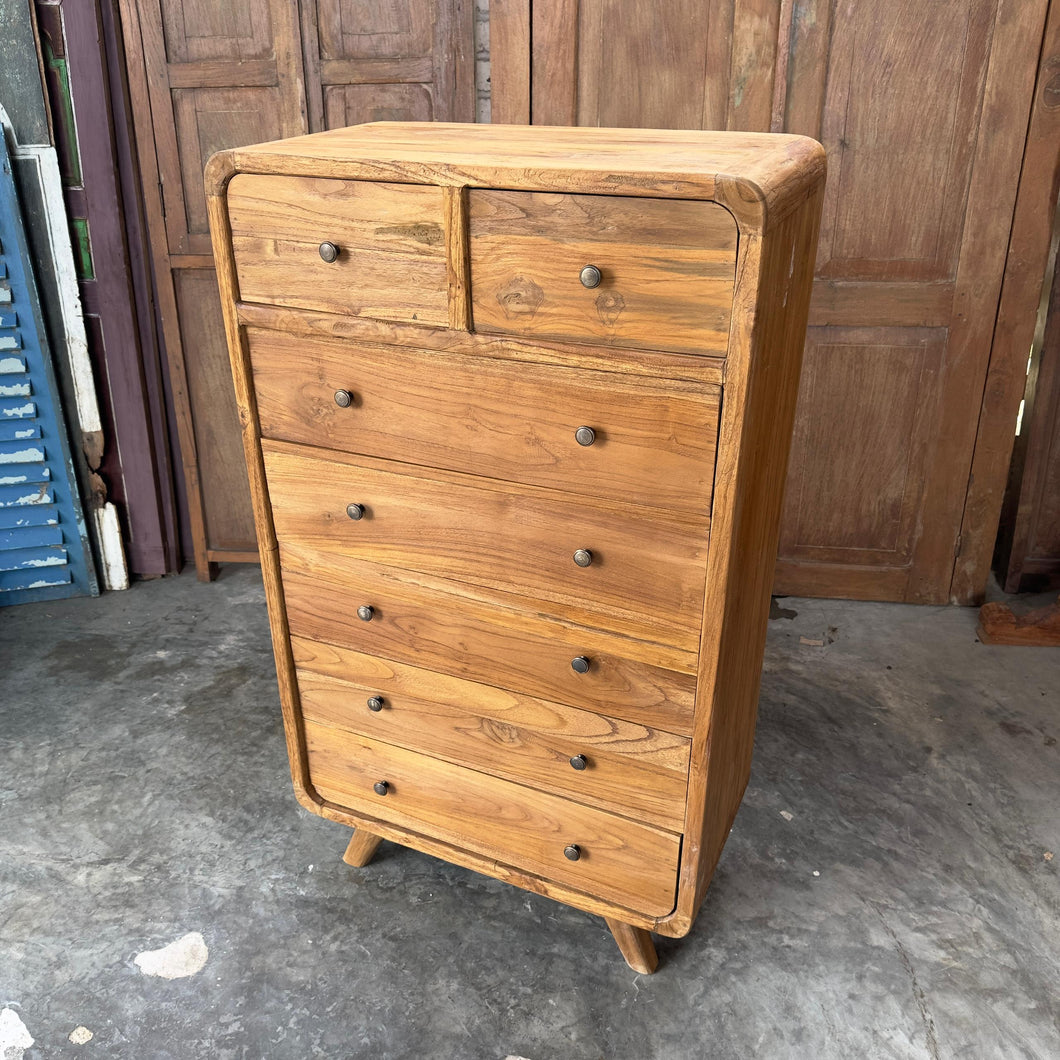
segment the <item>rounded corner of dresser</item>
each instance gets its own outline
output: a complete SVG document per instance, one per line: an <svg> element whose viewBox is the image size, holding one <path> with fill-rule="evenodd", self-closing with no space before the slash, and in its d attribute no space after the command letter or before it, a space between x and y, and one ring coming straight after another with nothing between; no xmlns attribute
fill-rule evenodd
<svg viewBox="0 0 1060 1060"><path fill-rule="evenodd" d="M234 151L229 149L216 152L209 157L204 168L204 184L207 195L213 197L220 197L224 195L228 184L238 171Z"/></svg>
<svg viewBox="0 0 1060 1060"><path fill-rule="evenodd" d="M317 815L322 815L325 801L317 792L308 779L296 775L292 777L294 792L298 803L307 810Z"/></svg>
<svg viewBox="0 0 1060 1060"><path fill-rule="evenodd" d="M761 229L765 227L767 216L767 194L760 184L748 177L719 173L714 178L715 189L714 200L732 215L738 227L742 229L746 227Z"/></svg>

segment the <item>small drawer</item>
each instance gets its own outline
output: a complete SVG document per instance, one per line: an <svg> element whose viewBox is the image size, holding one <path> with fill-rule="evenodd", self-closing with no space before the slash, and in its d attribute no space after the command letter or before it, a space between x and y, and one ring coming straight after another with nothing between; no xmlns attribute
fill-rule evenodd
<svg viewBox="0 0 1060 1060"><path fill-rule="evenodd" d="M247 329L261 431L267 437L577 492L582 495L708 514L710 509L720 397L719 388L690 382L634 381L614 373L404 350L398 347L293 337L265 330Z"/></svg>
<svg viewBox="0 0 1060 1060"><path fill-rule="evenodd" d="M583 499L574 494L376 461L364 467L364 459L266 441L262 446L274 520L279 541L318 553L322 566L331 552L450 580L500 589L545 612L604 629L693 651L699 646L706 567L707 533L705 517Z"/></svg>
<svg viewBox="0 0 1060 1060"><path fill-rule="evenodd" d="M681 836L388 744L314 722L305 723L310 780L319 795L335 805L435 837L506 864L654 917L668 914L674 905Z"/></svg>
<svg viewBox="0 0 1060 1060"><path fill-rule="evenodd" d="M696 656L538 614L500 601L505 594L462 595L417 575L334 556L322 568L319 555L281 543L280 554L286 616L293 636L343 647L365 654L599 713L686 737L691 735L696 681Z"/></svg>
<svg viewBox="0 0 1060 1060"><path fill-rule="evenodd" d="M241 300L436 326L448 325L448 302L442 190L437 187L303 177L238 174L228 185L227 202Z"/></svg>
<svg viewBox="0 0 1060 1060"><path fill-rule="evenodd" d="M659 730L334 646L295 637L292 645L303 717L534 787L676 831L683 830L690 741Z"/></svg>
<svg viewBox="0 0 1060 1060"><path fill-rule="evenodd" d="M475 331L639 348L724 356L728 343L737 249L737 224L725 208L711 202L470 189L469 198L470 272Z"/></svg>

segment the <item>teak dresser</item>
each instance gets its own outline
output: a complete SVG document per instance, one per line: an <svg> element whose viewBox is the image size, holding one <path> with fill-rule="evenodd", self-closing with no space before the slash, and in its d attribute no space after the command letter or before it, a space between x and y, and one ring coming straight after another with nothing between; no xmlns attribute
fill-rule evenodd
<svg viewBox="0 0 1060 1060"><path fill-rule="evenodd" d="M824 150L810 139L782 135L378 123L223 152L207 165L209 209L256 518L294 785L303 806L356 828L345 861L365 866L383 837L604 916L630 966L650 972L657 963L650 931L680 937L690 930L748 781L770 591L823 190Z"/></svg>

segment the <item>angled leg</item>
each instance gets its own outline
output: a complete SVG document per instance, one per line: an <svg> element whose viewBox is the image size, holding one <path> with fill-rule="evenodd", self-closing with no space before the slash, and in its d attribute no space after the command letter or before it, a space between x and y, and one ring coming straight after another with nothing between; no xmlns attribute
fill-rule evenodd
<svg viewBox="0 0 1060 1060"><path fill-rule="evenodd" d="M347 864L354 867L364 867L370 862L382 840L382 838L360 828L355 829L343 857L343 861Z"/></svg>
<svg viewBox="0 0 1060 1060"><path fill-rule="evenodd" d="M645 974L654 974L658 964L658 959L650 931L609 918L605 918L607 925L612 933L627 964L635 971Z"/></svg>

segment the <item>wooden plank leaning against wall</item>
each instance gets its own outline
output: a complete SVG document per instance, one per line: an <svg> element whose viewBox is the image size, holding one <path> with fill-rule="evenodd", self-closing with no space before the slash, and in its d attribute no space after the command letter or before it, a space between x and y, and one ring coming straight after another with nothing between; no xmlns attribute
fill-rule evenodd
<svg viewBox="0 0 1060 1060"><path fill-rule="evenodd" d="M1022 166L1032 98L1049 103L1057 43L1050 28L1036 97L1034 93L1048 0L950 0L926 6L914 0L877 4L831 0L677 0L630 9L616 0L492 0L491 15L493 108L495 121L624 126L643 125L785 131L815 136L829 149L829 177L776 582L778 592L930 602L973 602L985 585L1026 355L1049 224L1041 205L1052 170ZM1018 268L1007 250L1018 189Z"/></svg>
<svg viewBox="0 0 1060 1060"><path fill-rule="evenodd" d="M160 311L176 411L197 573L204 581L214 576L219 561L257 561L253 520L207 224L202 169L210 154L220 149L373 120L474 120L471 0L393 0L365 5L346 5L337 0L230 0L120 0L130 91Z"/></svg>

